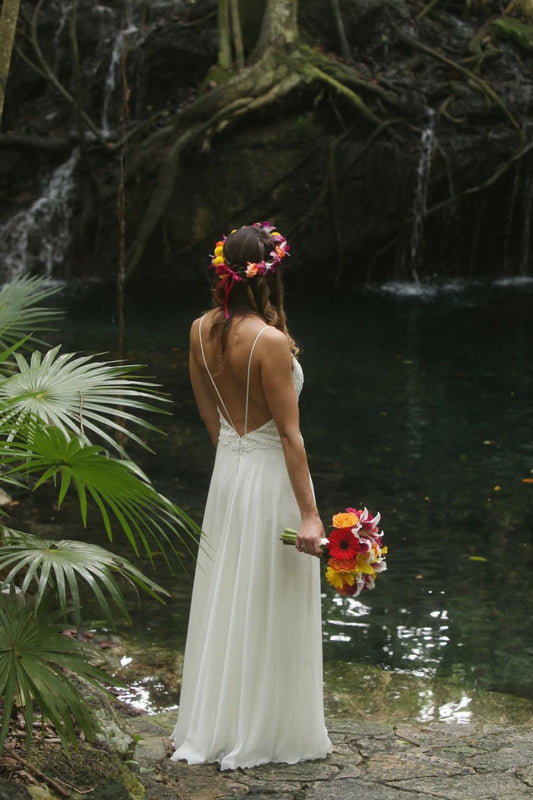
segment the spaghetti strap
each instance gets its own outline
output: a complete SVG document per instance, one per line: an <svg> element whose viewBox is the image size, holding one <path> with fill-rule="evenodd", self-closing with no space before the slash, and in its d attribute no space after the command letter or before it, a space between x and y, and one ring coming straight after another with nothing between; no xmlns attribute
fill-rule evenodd
<svg viewBox="0 0 533 800"><path fill-rule="evenodd" d="M270 326L267 325L260 329L256 336L251 349L249 358L247 374L246 400L245 411L244 435L247 434L248 412L249 400L250 378L252 359L255 347L260 337L264 330Z"/></svg>
<svg viewBox="0 0 533 800"><path fill-rule="evenodd" d="M201 351L205 367L219 400L222 407L233 429L237 432L234 424L217 386L211 373L208 366L205 354L202 337L202 323L205 316L201 316L199 324L199 338Z"/></svg>

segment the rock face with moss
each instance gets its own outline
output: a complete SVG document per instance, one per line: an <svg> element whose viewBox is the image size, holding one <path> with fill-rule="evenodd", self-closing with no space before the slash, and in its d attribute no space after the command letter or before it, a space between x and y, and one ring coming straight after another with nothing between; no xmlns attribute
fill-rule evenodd
<svg viewBox="0 0 533 800"><path fill-rule="evenodd" d="M36 4L26 1L19 25L19 46L9 80L0 155L0 221L10 250L24 250L18 260L37 272L51 269L59 277L107 277L117 271L117 197L122 162L126 201L127 268L131 277L191 282L221 232L254 219L273 218L293 244L295 275L306 282L327 274L329 280L347 282L527 274L531 266L530 223L532 203L531 105L532 25L528 3L402 0L356 0L350 3L308 0L288 15L284 0L240 5L240 39L233 37L230 52L236 63L218 68L217 2L134 2L127 26L121 22L122 2L78 0L75 38L68 4ZM62 166L77 147L66 207L39 223L37 209L25 219L55 169ZM39 224L55 232L47 252L65 241L56 259L44 257ZM17 211L31 234L14 233L12 224ZM57 232L65 219L69 231Z"/></svg>

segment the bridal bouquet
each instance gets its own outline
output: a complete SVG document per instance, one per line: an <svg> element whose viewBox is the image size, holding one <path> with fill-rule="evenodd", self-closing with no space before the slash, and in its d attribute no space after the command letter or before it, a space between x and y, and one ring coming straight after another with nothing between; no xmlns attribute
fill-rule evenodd
<svg viewBox="0 0 533 800"><path fill-rule="evenodd" d="M378 529L380 514L372 515L366 507L362 510L348 508L343 512L335 514L332 519L333 528L328 537L322 541L323 547L323 554L327 554L329 558L325 575L326 579L337 591L340 595L356 597L363 591L375 588L375 579L378 573L385 571L387 567L385 559L387 547L382 546L383 532ZM294 544L298 533L292 529L286 528L280 538L286 544Z"/></svg>

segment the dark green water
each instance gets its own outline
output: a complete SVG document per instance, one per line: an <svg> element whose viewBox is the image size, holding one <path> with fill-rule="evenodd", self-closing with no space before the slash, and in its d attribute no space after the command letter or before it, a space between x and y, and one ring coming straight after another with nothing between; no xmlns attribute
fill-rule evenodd
<svg viewBox="0 0 533 800"><path fill-rule="evenodd" d="M491 690L532 698L533 622L533 483L525 482L533 477L533 282L517 286L451 287L436 293L409 293L404 289L344 291L319 300L287 298L290 328L302 346L301 361L307 379L301 399L302 427L319 504L326 525L332 513L354 504L381 511L388 553L388 571L378 577L376 590L342 602L324 585L324 654L326 661L372 665L413 676L450 679L464 687ZM145 363L173 397L173 417L160 421L168 437L151 440L159 455L141 457L142 464L160 489L200 519L214 454L193 407L186 366L189 324L207 300L201 297L184 300L177 291L176 298L128 300L126 351L132 361ZM173 600L163 609L147 600L135 615L137 640L163 647L183 648L191 582L180 574L172 578L162 564L156 577L173 591ZM111 303L91 294L73 303L64 330L65 348L113 352L117 336Z"/></svg>

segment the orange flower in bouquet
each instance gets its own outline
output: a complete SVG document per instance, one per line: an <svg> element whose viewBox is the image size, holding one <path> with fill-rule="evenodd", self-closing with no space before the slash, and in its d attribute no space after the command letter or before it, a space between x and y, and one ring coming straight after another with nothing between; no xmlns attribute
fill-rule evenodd
<svg viewBox="0 0 533 800"><path fill-rule="evenodd" d="M327 554L329 558L325 575L326 579L340 595L356 597L364 590L374 589L376 576L387 569L385 557L389 548L382 546L383 531L379 530L380 514L372 515L366 507L362 509L348 508L344 511L334 515L332 521L333 526L330 534L323 542L323 554ZM291 529L285 529L281 537L282 541L287 544L295 544L297 532Z"/></svg>

